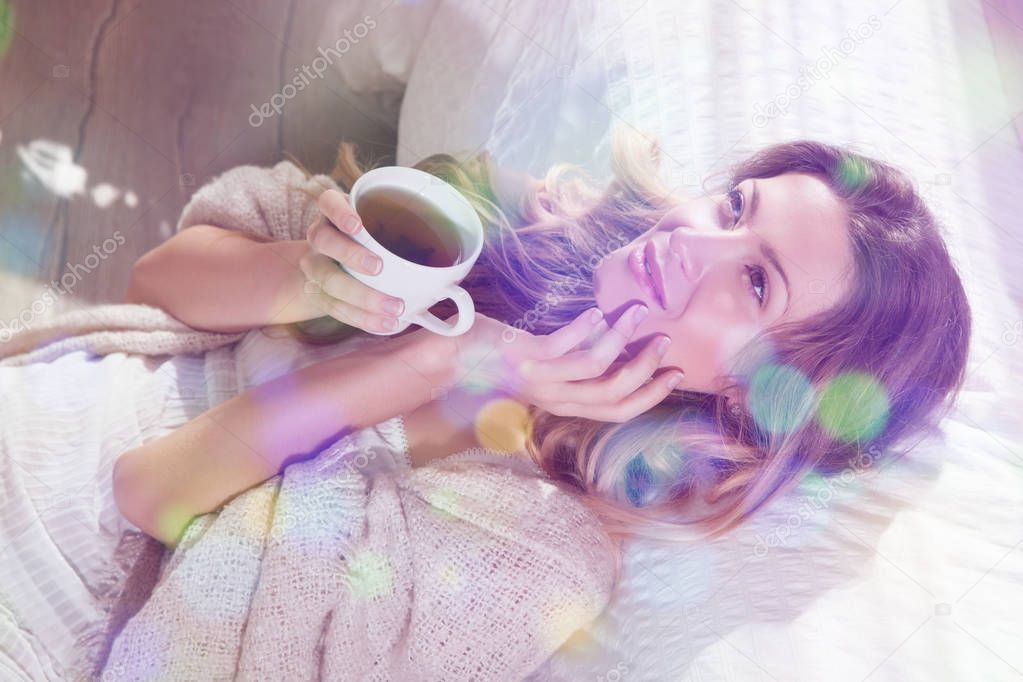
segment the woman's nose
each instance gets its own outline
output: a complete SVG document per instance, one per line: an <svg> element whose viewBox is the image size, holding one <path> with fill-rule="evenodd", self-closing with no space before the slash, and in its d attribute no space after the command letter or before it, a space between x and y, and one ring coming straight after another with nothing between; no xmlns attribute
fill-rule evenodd
<svg viewBox="0 0 1023 682"><path fill-rule="evenodd" d="M698 281L705 272L719 263L745 259L745 254L749 247L748 238L742 231L702 230L685 227L679 227L672 231L668 241L669 250L675 253L681 264L681 268L686 279L692 282Z"/></svg>

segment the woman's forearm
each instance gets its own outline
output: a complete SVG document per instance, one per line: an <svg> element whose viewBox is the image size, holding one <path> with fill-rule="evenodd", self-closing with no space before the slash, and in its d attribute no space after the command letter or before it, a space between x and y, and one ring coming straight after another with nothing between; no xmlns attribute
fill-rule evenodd
<svg viewBox="0 0 1023 682"><path fill-rule="evenodd" d="M251 388L210 409L174 431L121 455L114 469L114 495L119 509L132 523L168 545L174 545L191 517L217 509L236 495L279 473L287 464L309 458L345 434L412 411L433 399L434 390L447 385L454 375L452 340L418 329L407 334L370 343L338 357L309 366Z"/></svg>
<svg viewBox="0 0 1023 682"><path fill-rule="evenodd" d="M260 241L243 233L208 225L196 225L185 229L141 257L132 270L126 302L147 304L162 308L175 317L196 329L231 333L273 324L282 324L321 317L324 313L312 307L312 298L302 295L305 277L297 264L310 247L306 240Z"/></svg>

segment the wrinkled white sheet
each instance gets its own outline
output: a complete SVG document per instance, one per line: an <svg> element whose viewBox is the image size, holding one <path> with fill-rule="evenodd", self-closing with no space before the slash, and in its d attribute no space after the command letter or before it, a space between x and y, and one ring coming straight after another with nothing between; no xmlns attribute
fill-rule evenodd
<svg viewBox="0 0 1023 682"><path fill-rule="evenodd" d="M557 652L544 675L552 679L693 680L1018 680L1023 673L1023 434L1018 425L1023 339L1023 287L1013 266L1023 261L1023 151L1010 120L1023 103L1006 99L981 0L840 0L818 3L625 0L567 3L463 0L439 3L409 77L399 128L398 163L410 165L426 154L488 148L502 164L540 176L551 163L570 160L606 177L608 133L612 125L630 125L658 136L665 148L666 172L684 192L698 192L703 176L764 145L800 136L847 144L906 168L948 228L947 237L973 305L974 333L968 380L957 408L937 436L919 445L909 460L852 482L823 483L773 505L748 527L717 543L682 548L636 542L628 556L630 589L580 641ZM767 539L787 533L784 545L764 550ZM767 121L770 102L786 112ZM817 63L816 76L800 71Z"/></svg>

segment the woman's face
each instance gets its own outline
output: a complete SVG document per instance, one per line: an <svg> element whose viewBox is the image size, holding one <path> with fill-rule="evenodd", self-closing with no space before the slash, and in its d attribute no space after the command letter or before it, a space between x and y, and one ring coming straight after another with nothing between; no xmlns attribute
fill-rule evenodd
<svg viewBox="0 0 1023 682"><path fill-rule="evenodd" d="M723 389L720 378L730 370L732 358L755 334L775 323L802 320L834 305L842 296L853 268L853 258L847 230L847 210L824 182L810 174L788 173L776 177L742 181L733 192L689 200L668 211L656 225L629 244L609 254L594 271L594 298L610 323L638 301L650 308L626 349L630 354L640 349L657 332L673 340L660 366L679 368L686 374L677 388L713 393ZM647 255L652 276L647 276L643 258Z"/></svg>

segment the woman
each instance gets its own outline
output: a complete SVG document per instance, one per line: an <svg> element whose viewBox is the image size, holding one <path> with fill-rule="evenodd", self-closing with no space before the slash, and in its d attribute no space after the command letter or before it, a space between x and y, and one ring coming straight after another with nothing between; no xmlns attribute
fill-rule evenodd
<svg viewBox="0 0 1023 682"><path fill-rule="evenodd" d="M454 411L451 400L406 405L413 460L421 463L477 441L471 413L495 393L512 395L530 407L523 453L556 480L568 482L619 537L635 534L678 539L725 533L809 472L836 473L871 452L871 461L935 421L963 382L970 327L969 306L934 219L903 173L886 164L822 142L796 141L767 148L733 168L726 190L687 201L676 197L656 179L658 152L634 136L618 135L612 153L616 179L602 194L557 166L542 182L495 172L485 154L462 164L442 154L417 165L448 180L472 199L487 224L487 246L463 285L472 293L480 319L463 338L424 337L431 352L413 358L473 357L475 374L488 374L491 389ZM294 283L279 287L291 303L275 318L304 340L326 342L346 336L355 327L387 331L387 298L346 274L333 261L373 273L375 257L345 234L361 226L340 192L326 192L318 197L324 216L308 229L308 244L291 251L308 279L299 297ZM243 311L214 310L188 292L152 284L150 300L197 327L233 329ZM151 283L177 281L197 261L183 248L178 258L166 252ZM349 186L360 173L351 145L343 145L332 177ZM640 302L649 312L638 323L624 313ZM595 304L606 321L593 323L581 314ZM680 384L671 385L675 367L685 372ZM346 324L331 329L324 312ZM452 367L443 367L441 384L449 384ZM428 359L423 375L439 369ZM620 350L628 362L614 366Z"/></svg>
<svg viewBox="0 0 1023 682"><path fill-rule="evenodd" d="M454 184L475 204L487 227L487 245L464 285L473 296L480 317L468 335L451 339L412 328L394 337L376 337L356 350L250 388L217 405L181 388L204 371L190 356L175 357L162 373L124 356L116 360L163 377L133 391L170 396L95 467L125 520L173 546L191 515L213 510L338 434L404 414L412 463L418 466L467 446L492 444L476 424L495 396L508 396L529 408L519 453L597 512L609 533L681 539L726 533L809 471L838 472L864 453L885 451L934 419L963 382L970 311L935 222L905 177L890 166L823 143L801 141L767 148L734 168L726 191L684 202L656 180L657 150L623 135L614 142L615 181L601 193L557 166L542 182L502 175L482 156L462 163L441 154L417 164ZM339 192L313 192L322 214L302 239L267 241L214 225L192 225L138 261L127 300L155 304L196 328L233 332L280 323L301 340L326 345L386 320L385 297L346 275L332 260L357 268L364 252L340 230L355 217ZM352 147L343 144L333 176L348 187L359 173ZM646 317L632 317L636 302L646 305ZM188 511L170 519L160 511L168 508ZM586 319L594 306L604 319ZM669 383L681 368L681 384Z"/></svg>

